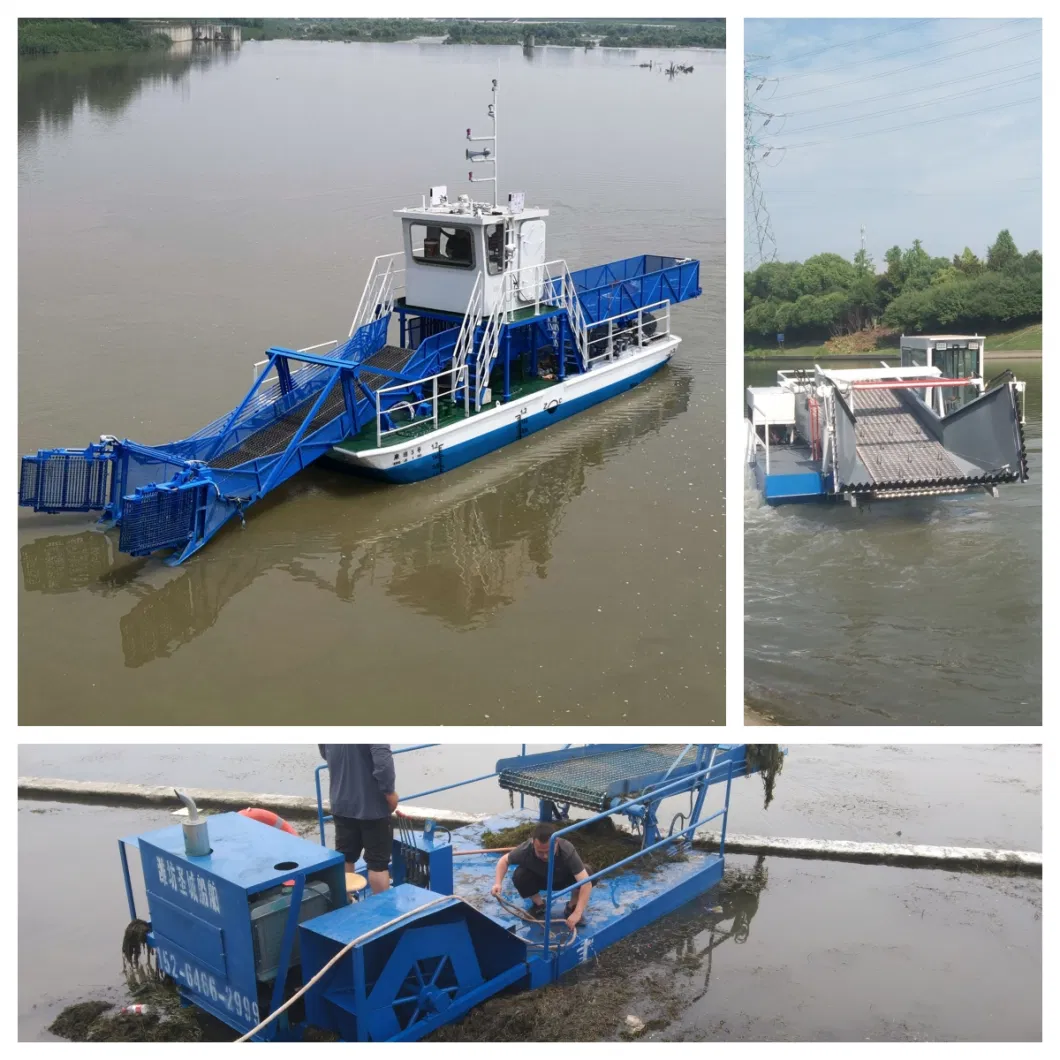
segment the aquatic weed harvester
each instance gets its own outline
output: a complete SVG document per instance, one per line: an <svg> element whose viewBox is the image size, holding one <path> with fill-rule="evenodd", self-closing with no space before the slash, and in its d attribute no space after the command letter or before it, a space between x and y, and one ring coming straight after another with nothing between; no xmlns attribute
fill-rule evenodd
<svg viewBox="0 0 1060 1060"><path fill-rule="evenodd" d="M746 389L747 457L764 500L771 504L810 500L844 499L854 507L861 501L961 494L981 488L997 496L998 485L1028 480L1023 407L1025 384L1007 370L985 383L985 340L980 336L902 336L900 367L881 362L880 368L839 369L819 367L779 371L777 386Z"/></svg>
<svg viewBox="0 0 1060 1060"><path fill-rule="evenodd" d="M397 484L418 481L450 470L633 388L668 362L682 340L671 331L671 306L700 295L698 260L645 253L572 272L564 260L547 260L545 236L547 209L527 207L520 191L497 203L497 86L494 80L490 136L468 136L467 161L492 167L491 176L467 179L492 183L492 202L479 202L436 185L418 206L397 209L404 249L375 258L346 338L298 348L272 347L256 366L253 386L236 407L185 439L151 446L107 435L85 449L46 449L22 458L18 502L39 512L101 511L101 521L119 528L119 550L138 556L168 549L170 564L179 564L200 549L225 525L308 465L324 457L365 475Z"/></svg>
<svg viewBox="0 0 1060 1060"><path fill-rule="evenodd" d="M185 823L120 840L119 848L131 918L138 922L128 848L138 849L150 921L143 930L159 971L174 982L184 1002L216 1017L246 1040L303 1040L308 1031L350 1041L414 1040L460 1018L473 1007L510 986L532 989L554 982L610 945L707 892L722 879L732 780L769 767L761 755L744 745L596 745L503 758L490 774L411 796L417 798L495 777L513 799L513 812L449 831L426 825L421 832L402 827L393 841L392 888L378 895L348 894L343 855L324 846L325 817L317 769L319 845L234 812L199 819L193 810ZM499 901L491 895L498 853L484 848L484 832L534 822L526 799L537 800L536 818L556 826L549 843L545 917L538 921L528 917L508 880ZM586 915L572 932L560 918L560 910L580 884L553 888L556 842L562 836L575 844L619 816L627 822L628 855L603 868L586 863L593 889ZM697 831L713 822L718 838L716 851L691 842ZM707 809L710 788L720 788L721 806ZM590 814L571 821L572 806Z"/></svg>

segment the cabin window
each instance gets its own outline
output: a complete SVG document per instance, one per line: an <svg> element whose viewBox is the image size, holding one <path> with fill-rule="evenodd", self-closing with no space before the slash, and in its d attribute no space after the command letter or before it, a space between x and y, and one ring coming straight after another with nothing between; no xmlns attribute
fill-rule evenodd
<svg viewBox="0 0 1060 1060"><path fill-rule="evenodd" d="M486 239L488 271L490 275L498 275L504 271L504 224L496 224L486 228Z"/></svg>
<svg viewBox="0 0 1060 1060"><path fill-rule="evenodd" d="M427 264L471 269L474 265L473 234L471 228L460 226L447 226L413 223L410 227L413 260Z"/></svg>
<svg viewBox="0 0 1060 1060"><path fill-rule="evenodd" d="M927 351L924 349L913 349L906 347L902 347L901 354L901 363L902 367L927 367Z"/></svg>

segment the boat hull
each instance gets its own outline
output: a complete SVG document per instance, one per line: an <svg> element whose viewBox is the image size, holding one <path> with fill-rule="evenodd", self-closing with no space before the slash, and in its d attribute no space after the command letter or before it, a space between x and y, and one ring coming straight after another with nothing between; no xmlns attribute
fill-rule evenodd
<svg viewBox="0 0 1060 1060"><path fill-rule="evenodd" d="M329 452L330 459L359 474L390 483L412 483L449 471L572 416L632 388L653 374L669 361L681 340L677 335L672 335L634 353L536 392L525 400L513 400L405 443L356 452L337 447Z"/></svg>

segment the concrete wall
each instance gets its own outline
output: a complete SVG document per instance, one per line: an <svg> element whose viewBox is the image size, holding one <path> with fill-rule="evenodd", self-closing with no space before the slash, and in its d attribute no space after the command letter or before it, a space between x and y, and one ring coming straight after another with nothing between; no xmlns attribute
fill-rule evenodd
<svg viewBox="0 0 1060 1060"><path fill-rule="evenodd" d="M188 43L194 41L221 41L239 45L241 41L241 27L216 23L186 23L180 24L149 21L144 21L140 23L145 29L166 34L174 44Z"/></svg>

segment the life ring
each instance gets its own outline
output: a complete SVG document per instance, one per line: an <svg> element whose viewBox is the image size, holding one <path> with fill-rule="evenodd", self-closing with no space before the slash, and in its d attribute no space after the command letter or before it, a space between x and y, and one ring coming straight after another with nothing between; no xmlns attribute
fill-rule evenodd
<svg viewBox="0 0 1060 1060"><path fill-rule="evenodd" d="M297 836L299 835L296 829L275 813L264 808L248 808L238 811L241 815L269 826L278 828L286 833Z"/></svg>

